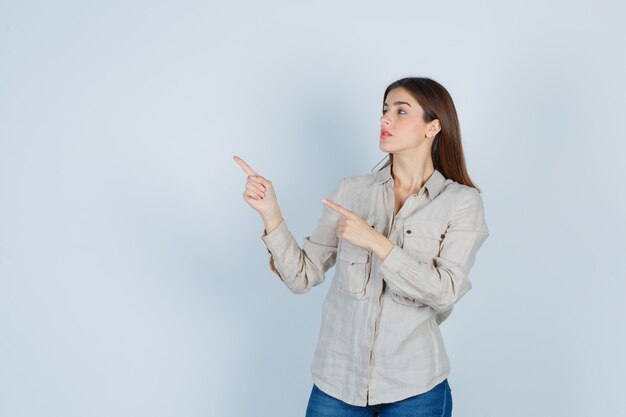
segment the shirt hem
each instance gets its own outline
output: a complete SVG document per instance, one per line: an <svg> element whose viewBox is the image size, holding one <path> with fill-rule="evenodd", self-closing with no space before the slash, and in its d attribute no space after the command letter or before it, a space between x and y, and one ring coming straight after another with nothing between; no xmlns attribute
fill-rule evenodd
<svg viewBox="0 0 626 417"><path fill-rule="evenodd" d="M338 400L350 405L363 407L366 406L366 400L360 401L347 400L343 398L340 394L324 382L317 380L315 376L312 376L313 383L322 391Z"/></svg>
<svg viewBox="0 0 626 417"><path fill-rule="evenodd" d="M448 371L434 379L431 383L425 386L418 388L413 387L411 389L386 395L381 395L372 397L370 391L369 405L376 405L386 403L390 403L400 401L408 398L413 396L425 393L429 391L442 382L450 375L450 369Z"/></svg>
<svg viewBox="0 0 626 417"><path fill-rule="evenodd" d="M414 387L408 390L400 391L401 392L395 391L393 393L385 395L372 396L371 390L369 400L357 401L349 400L344 398L336 391L324 382L317 379L315 375L312 376L313 383L322 391L338 400L351 405L363 407L370 405L377 405L385 403L391 403L403 400L416 395L422 394L429 391L442 382L450 375L451 370L450 369L432 380L429 384L418 388Z"/></svg>

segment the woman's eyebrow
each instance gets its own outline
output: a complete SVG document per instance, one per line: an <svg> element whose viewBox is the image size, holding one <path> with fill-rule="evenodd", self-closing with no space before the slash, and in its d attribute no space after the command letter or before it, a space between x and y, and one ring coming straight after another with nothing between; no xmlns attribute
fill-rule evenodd
<svg viewBox="0 0 626 417"><path fill-rule="evenodd" d="M412 106L409 103L400 101L397 101L393 103L393 105L397 105L404 104L410 107ZM383 105L383 107L388 106L386 102Z"/></svg>

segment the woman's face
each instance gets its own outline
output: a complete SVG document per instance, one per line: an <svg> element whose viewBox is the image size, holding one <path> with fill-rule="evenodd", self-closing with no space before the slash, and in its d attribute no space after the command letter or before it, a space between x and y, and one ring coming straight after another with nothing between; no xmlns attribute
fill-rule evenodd
<svg viewBox="0 0 626 417"><path fill-rule="evenodd" d="M398 87L389 91L383 106L382 115L380 119L381 123L381 132L379 146L381 151L389 153L396 153L403 150L424 147L430 148L436 134L439 130L439 121L436 119L428 123L423 120L423 110L414 98L402 87ZM391 136L385 134L385 130L389 132Z"/></svg>

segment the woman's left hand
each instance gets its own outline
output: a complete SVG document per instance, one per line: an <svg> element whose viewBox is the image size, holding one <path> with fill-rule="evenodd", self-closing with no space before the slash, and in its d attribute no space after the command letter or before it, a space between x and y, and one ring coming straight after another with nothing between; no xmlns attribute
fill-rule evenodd
<svg viewBox="0 0 626 417"><path fill-rule="evenodd" d="M339 222L339 226L337 232L338 237L345 240L354 245L370 250L372 250L372 245L380 234L374 227L368 224L359 216L355 213L343 207L338 204L326 199L322 199L322 202L328 207L333 209L344 217Z"/></svg>

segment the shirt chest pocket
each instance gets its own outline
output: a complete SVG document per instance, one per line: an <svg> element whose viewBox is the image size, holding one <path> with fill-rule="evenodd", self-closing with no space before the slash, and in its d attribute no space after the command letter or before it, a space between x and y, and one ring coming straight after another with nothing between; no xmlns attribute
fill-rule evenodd
<svg viewBox="0 0 626 417"><path fill-rule="evenodd" d="M339 290L351 295L356 298L366 298L366 285L369 277L370 263L371 257L369 251L353 249L348 249L345 246L338 252L336 270Z"/></svg>
<svg viewBox="0 0 626 417"><path fill-rule="evenodd" d="M446 224L426 221L408 221L403 228L403 237L404 241L403 248L409 251L425 253L434 256L438 255L440 250L440 246L445 236Z"/></svg>

